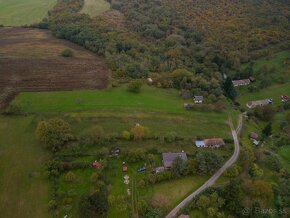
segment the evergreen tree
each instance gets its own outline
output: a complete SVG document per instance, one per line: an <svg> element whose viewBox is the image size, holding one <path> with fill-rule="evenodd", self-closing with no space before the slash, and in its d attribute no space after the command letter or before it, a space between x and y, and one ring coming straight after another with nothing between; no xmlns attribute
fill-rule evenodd
<svg viewBox="0 0 290 218"><path fill-rule="evenodd" d="M236 97L237 94L235 89L233 85L231 77L227 77L226 81L225 82L223 87L224 89L225 95L229 98L234 101Z"/></svg>
<svg viewBox="0 0 290 218"><path fill-rule="evenodd" d="M271 122L267 124L267 126L263 129L262 133L264 137L267 137L271 135L272 133L272 123Z"/></svg>

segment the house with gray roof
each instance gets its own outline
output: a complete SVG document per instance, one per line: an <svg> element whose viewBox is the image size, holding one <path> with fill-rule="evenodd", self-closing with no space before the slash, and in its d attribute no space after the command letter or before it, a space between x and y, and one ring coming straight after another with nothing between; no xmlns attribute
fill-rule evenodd
<svg viewBox="0 0 290 218"><path fill-rule="evenodd" d="M265 99L261 100L253 101L248 102L246 106L251 109L254 108L258 107L262 107L273 103L272 99Z"/></svg>
<svg viewBox="0 0 290 218"><path fill-rule="evenodd" d="M194 103L199 104L203 103L204 97L202 96L194 96Z"/></svg>
<svg viewBox="0 0 290 218"><path fill-rule="evenodd" d="M174 153L168 152L170 153L162 153L162 158L163 164L165 168L165 169L169 169L171 168L174 161L177 157L180 157L184 162L187 161L187 156L185 152L178 153Z"/></svg>

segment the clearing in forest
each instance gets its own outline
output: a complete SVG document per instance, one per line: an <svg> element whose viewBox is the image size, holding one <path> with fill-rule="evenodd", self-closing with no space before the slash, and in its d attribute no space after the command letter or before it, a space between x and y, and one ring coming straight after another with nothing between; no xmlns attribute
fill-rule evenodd
<svg viewBox="0 0 290 218"><path fill-rule="evenodd" d="M109 10L110 6L110 4L105 0L85 0L85 2L84 6L81 11L81 13L83 13L87 14L92 17L96 16L100 14L105 11Z"/></svg>

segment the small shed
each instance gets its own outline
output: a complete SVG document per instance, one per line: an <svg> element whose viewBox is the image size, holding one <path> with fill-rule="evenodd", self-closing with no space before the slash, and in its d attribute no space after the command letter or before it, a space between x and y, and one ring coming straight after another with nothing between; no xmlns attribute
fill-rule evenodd
<svg viewBox="0 0 290 218"><path fill-rule="evenodd" d="M165 171L165 168L163 167L156 167L154 170L155 173L161 173Z"/></svg>
<svg viewBox="0 0 290 218"><path fill-rule="evenodd" d="M249 139L256 140L258 139L258 134L254 132L251 132L249 136L251 138Z"/></svg>
<svg viewBox="0 0 290 218"><path fill-rule="evenodd" d="M249 80L252 82L255 82L256 78L255 80L255 77L251 76L250 78L249 76Z"/></svg>
<svg viewBox="0 0 290 218"><path fill-rule="evenodd" d="M280 96L281 102L285 102L290 101L290 97L286 95L283 95L281 97Z"/></svg>
<svg viewBox="0 0 290 218"><path fill-rule="evenodd" d="M128 168L126 164L125 163L124 161L122 165L122 170L123 172L127 172L128 170Z"/></svg>
<svg viewBox="0 0 290 218"><path fill-rule="evenodd" d="M113 156L118 156L119 155L121 150L119 149L121 148L115 147L111 149L110 154Z"/></svg>
<svg viewBox="0 0 290 218"><path fill-rule="evenodd" d="M93 168L97 169L101 169L102 168L102 164L99 162L95 160L92 165Z"/></svg>

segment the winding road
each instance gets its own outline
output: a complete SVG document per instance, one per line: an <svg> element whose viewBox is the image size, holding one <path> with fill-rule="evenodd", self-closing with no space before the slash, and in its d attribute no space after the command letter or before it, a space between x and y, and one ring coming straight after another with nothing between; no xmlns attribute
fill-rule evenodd
<svg viewBox="0 0 290 218"><path fill-rule="evenodd" d="M228 123L231 129L232 136L234 140L234 145L235 147L234 152L230 159L210 178L200 187L195 191L187 197L172 210L166 217L167 218L172 218L176 216L180 209L184 207L187 204L196 196L209 187L213 185L220 176L224 173L226 169L233 165L237 160L240 152L240 148L239 144L238 135L240 132L242 128L242 119L243 117L241 113L239 116L239 120L237 129L234 129L234 127L231 119L230 118Z"/></svg>

